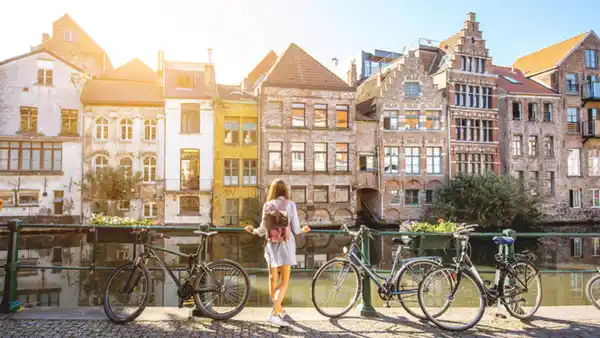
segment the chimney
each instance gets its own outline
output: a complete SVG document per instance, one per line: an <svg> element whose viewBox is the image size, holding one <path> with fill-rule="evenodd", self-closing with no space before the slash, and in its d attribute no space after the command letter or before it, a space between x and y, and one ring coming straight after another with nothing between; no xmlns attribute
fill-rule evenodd
<svg viewBox="0 0 600 338"><path fill-rule="evenodd" d="M208 51L208 64L212 64L212 53L213 49L212 48L208 48L207 53Z"/></svg>
<svg viewBox="0 0 600 338"><path fill-rule="evenodd" d="M467 15L467 21L471 22L475 22L476 20L476 13L472 12L469 12Z"/></svg>
<svg viewBox="0 0 600 338"><path fill-rule="evenodd" d="M354 58L351 62L349 71L347 73L347 81L348 85L352 86L356 83L357 79L357 72L356 61Z"/></svg>
<svg viewBox="0 0 600 338"><path fill-rule="evenodd" d="M50 38L50 37L49 33L43 33L42 36L42 42L45 42L49 40Z"/></svg>

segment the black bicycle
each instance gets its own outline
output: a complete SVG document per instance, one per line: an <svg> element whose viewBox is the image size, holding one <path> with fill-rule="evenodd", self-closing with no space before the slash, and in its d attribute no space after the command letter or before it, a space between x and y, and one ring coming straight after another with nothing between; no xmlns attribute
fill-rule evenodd
<svg viewBox="0 0 600 338"><path fill-rule="evenodd" d="M496 303L503 305L512 317L526 319L532 317L540 306L542 299L542 284L539 272L533 263L535 256L532 252L526 251L516 254L513 259L504 253L503 246L512 245L515 240L510 237L499 236L492 239L499 247L499 253L495 254L496 268L495 278L493 282L483 280L467 253L469 247L469 234L478 225L467 225L458 227L453 236L461 241L461 251L459 257L454 258L454 264L448 264L432 270L423 278L418 290L418 298L419 304L427 318L440 328L453 331L463 331L475 326L481 319L484 313L486 305L490 306ZM457 308L450 308L453 304ZM474 297L470 301L468 297Z"/></svg>
<svg viewBox="0 0 600 338"><path fill-rule="evenodd" d="M199 258L207 238L214 236L217 232L194 231L201 237L196 254L187 254L152 245L155 240L168 238L170 236L143 228L132 232L136 237L136 244L143 243L144 250L131 262L127 262L116 269L108 280L106 287L103 307L106 314L111 321L117 323L127 323L138 317L144 310L149 300L151 274L146 266L150 259L155 259L160 266L177 286L177 292L179 299L179 308L183 307L184 302L193 297L195 305L203 315L216 320L226 320L238 314L244 308L249 296L250 286L249 277L243 267L234 261L224 259L211 262L202 262ZM183 282L178 278L165 262L156 255L155 250L161 251L183 257L188 261Z"/></svg>

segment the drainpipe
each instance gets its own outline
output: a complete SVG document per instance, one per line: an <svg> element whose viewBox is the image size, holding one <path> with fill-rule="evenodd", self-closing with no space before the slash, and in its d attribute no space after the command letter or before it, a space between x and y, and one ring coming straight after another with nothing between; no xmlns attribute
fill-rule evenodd
<svg viewBox="0 0 600 338"><path fill-rule="evenodd" d="M261 97L262 93L261 88L262 90L262 84L257 90L257 99L258 111L257 122L258 120L257 127L258 130L257 135L257 145L258 149L257 166L257 185L258 183L257 191L257 195L259 206L260 206L261 199L260 198L262 182L261 161L261 153L262 131L261 115L262 109L262 102Z"/></svg>
<svg viewBox="0 0 600 338"><path fill-rule="evenodd" d="M446 106L447 132L447 148L448 168L448 177L449 181L452 177L452 174L451 169L452 171L451 158L451 124L450 113L450 109L449 105Z"/></svg>
<svg viewBox="0 0 600 338"><path fill-rule="evenodd" d="M384 210L383 199L384 193L382 190L382 165L380 160L381 138L380 127L381 129L380 122L380 118L381 114L377 114L378 118L377 119L377 126L375 131L376 135L375 134L376 140L376 151L378 180L378 190L380 194L380 207L379 205L380 213L380 219L384 219ZM376 113L378 110L377 105L376 107Z"/></svg>

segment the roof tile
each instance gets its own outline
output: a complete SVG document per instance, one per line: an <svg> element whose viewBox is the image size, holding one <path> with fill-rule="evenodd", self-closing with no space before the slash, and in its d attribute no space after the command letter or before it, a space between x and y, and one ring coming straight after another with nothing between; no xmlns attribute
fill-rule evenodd
<svg viewBox="0 0 600 338"><path fill-rule="evenodd" d="M564 59L574 47L575 47L586 37L589 31L553 45L524 56L516 60L514 64L514 67L521 70L527 76L529 76L556 67L560 61Z"/></svg>
<svg viewBox="0 0 600 338"><path fill-rule="evenodd" d="M139 106L160 106L164 105L163 88L159 86L154 82L144 82L124 80L104 79L96 79L88 81L84 86L81 96L82 104L99 105L116 105Z"/></svg>
<svg viewBox="0 0 600 338"><path fill-rule="evenodd" d="M503 89L509 93L518 94L526 94L549 95L557 94L554 91L542 85L537 82L526 77L520 70L507 67L494 66L494 71L498 76L497 84L499 88Z"/></svg>

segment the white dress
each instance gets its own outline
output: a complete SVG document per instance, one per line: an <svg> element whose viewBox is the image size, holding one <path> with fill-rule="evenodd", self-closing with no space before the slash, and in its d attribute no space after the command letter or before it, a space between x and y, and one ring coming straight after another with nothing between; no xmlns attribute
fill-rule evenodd
<svg viewBox="0 0 600 338"><path fill-rule="evenodd" d="M301 233L300 224L296 206L294 202L288 200L286 210L291 231L291 235L287 241L279 243L266 242L266 243L264 256L269 267L274 268L284 265L297 266L296 253L296 246L295 239L293 234L297 235ZM265 212L270 205L274 205L277 209L280 207L284 200L283 196L265 203L263 206L262 216L261 220L265 218ZM262 237L266 236L266 227L263 220L258 228L253 231L254 233Z"/></svg>

